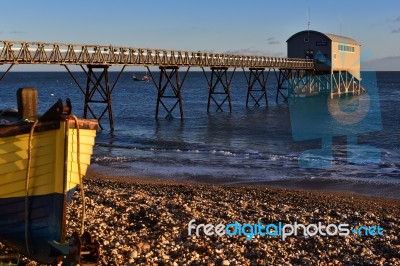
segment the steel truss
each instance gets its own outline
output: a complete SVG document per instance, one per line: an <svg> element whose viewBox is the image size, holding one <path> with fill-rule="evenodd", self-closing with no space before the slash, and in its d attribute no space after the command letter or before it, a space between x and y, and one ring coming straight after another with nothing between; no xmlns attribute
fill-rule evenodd
<svg viewBox="0 0 400 266"><path fill-rule="evenodd" d="M260 107L260 101L261 103L262 98L266 98L265 99L266 106L268 106L267 91L267 80L271 69L269 68L265 76L265 68L249 68L250 72L249 77L247 75L244 68L243 70L247 83L247 88L246 107L248 107L250 98L254 101L254 106ZM258 84L260 88L254 88L254 84Z"/></svg>
<svg viewBox="0 0 400 266"><path fill-rule="evenodd" d="M157 96L156 111L156 118L158 118L160 106L161 105L167 113L166 118L173 118L172 112L179 103L180 116L183 120L183 109L181 92L182 86L186 78L190 68L188 67L181 82L179 72L179 67L175 66L169 66L167 67L159 66L160 72L159 78L157 83L149 67L147 67L148 71L151 75L151 79L156 87L158 92ZM173 99L172 105L167 106L167 99Z"/></svg>
<svg viewBox="0 0 400 266"><path fill-rule="evenodd" d="M333 97L334 95L349 94L358 94L363 92L364 90L358 79L346 71L341 71L329 73L317 73L313 71L305 69L279 69L279 75L275 70L275 74L278 83L276 95L276 103L278 100L279 96L283 97L284 101L287 102L290 96L309 96L322 93L329 94ZM283 87L285 83L288 87ZM287 91L285 93L281 91Z"/></svg>
<svg viewBox="0 0 400 266"><path fill-rule="evenodd" d="M15 64L31 64L64 65L68 72L85 96L84 107L84 117L91 116L99 121L108 114L110 129L114 130L111 95L120 76L126 66L152 66L160 67L160 77L156 85L158 92L156 112L158 118L160 103L167 112L167 117L171 118L173 109L179 105L181 118L183 118L183 112L181 92L182 84L185 79L190 67L201 67L206 77L209 88L208 111L212 100L217 106L217 111L222 111L223 104L228 100L230 113L232 109L230 94L230 83L237 67L244 68L251 68L246 106L249 102L249 97L255 101L255 105L260 105L261 98L265 97L267 103L266 82L263 70L256 70L261 68L314 69L314 60L291 58L258 56L173 50L140 48L130 47L78 44L6 41L0 39L0 64L11 64L8 68L0 77L0 81L5 78ZM68 65L79 65L82 69L86 76L86 86L82 86L68 67ZM110 87L108 68L117 65L124 66L114 84ZM188 67L182 82L179 80L178 67ZM258 81L261 85L261 97L257 99L254 93L258 90L252 87ZM210 81L205 73L204 67L210 67L212 71ZM165 103L166 98L173 98L177 100L170 106ZM100 112L93 105L106 105ZM231 76L227 76L228 67L234 69ZM222 101L218 101L217 94L225 96ZM172 95L166 94L167 88L171 88ZM222 91L218 91L217 87L222 87ZM103 129L102 123L99 127ZM83 67L87 65L87 70Z"/></svg>
<svg viewBox="0 0 400 266"><path fill-rule="evenodd" d="M100 65L155 66L216 67L245 68L279 68L302 69L314 69L314 60L293 58L242 55L236 54L213 53L175 50L155 49L101 45L73 44L36 42L24 42L0 40L0 64L51 64Z"/></svg>
<svg viewBox="0 0 400 266"><path fill-rule="evenodd" d="M284 102L287 102L290 95L290 93L288 87L284 87L285 82L289 80L291 76L291 69L277 69L279 70L274 69L274 73L277 81L276 99L276 103L278 103L279 99L279 95L280 96L283 98ZM286 93L284 92L285 90L286 92Z"/></svg>
<svg viewBox="0 0 400 266"><path fill-rule="evenodd" d="M236 68L235 67L229 78L227 71L229 67L211 67L211 75L210 80L207 75L203 67L202 70L208 84L208 88L209 92L208 99L207 111L209 112L211 103L211 99L217 106L216 112L223 111L222 107L226 101L228 101L229 107L229 112L232 112L232 106L230 94L230 86L233 76L235 72ZM219 99L218 95L223 95L222 100Z"/></svg>
<svg viewBox="0 0 400 266"><path fill-rule="evenodd" d="M331 93L331 98L334 95L349 94L347 93L357 94L361 93L364 89L361 87L360 82L358 79L346 71L339 71L331 73L330 77Z"/></svg>
<svg viewBox="0 0 400 266"><path fill-rule="evenodd" d="M64 65L70 75L78 86L85 97L84 106L84 112L83 117L88 118L89 113L93 118L98 120L100 128L104 129L100 122L107 112L108 116L110 129L112 132L114 129L114 123L112 109L112 103L111 96L114 89L121 75L125 68L125 66L122 68L112 86L110 86L108 69L110 65L87 65L87 71L82 65L81 67L87 78L86 83L85 90L83 87L75 76L70 70L67 65ZM93 105L106 105L100 112L100 114L96 114L98 108L94 109ZM93 71L98 68L100 72Z"/></svg>

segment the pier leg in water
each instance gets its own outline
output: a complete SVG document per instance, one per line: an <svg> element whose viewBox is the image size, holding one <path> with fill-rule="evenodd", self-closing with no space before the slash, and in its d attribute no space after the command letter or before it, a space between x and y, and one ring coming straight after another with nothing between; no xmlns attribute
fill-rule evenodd
<svg viewBox="0 0 400 266"><path fill-rule="evenodd" d="M289 96L287 91L286 95L281 91L284 90L288 91L288 88L284 87L283 86L284 83L290 79L291 70L287 69L282 69L276 70L274 67L274 72L277 82L276 101L277 104L278 102L279 95L283 97L284 101L284 102L288 102L288 96ZM279 74L276 73L278 72Z"/></svg>
<svg viewBox="0 0 400 266"><path fill-rule="evenodd" d="M109 86L108 73L108 66L96 66L88 65L87 80L85 95L84 113L83 117L86 118L88 117L88 110L95 119L101 120L104 115L108 111L109 120L111 131L114 127L112 109L111 95L111 91ZM102 103L107 105L102 112L98 118L96 116L92 107L89 105L94 103L95 104L100 104ZM95 69L101 69L101 73L98 77L94 70ZM96 98L96 94L101 97Z"/></svg>
<svg viewBox="0 0 400 266"><path fill-rule="evenodd" d="M266 106L268 106L267 91L267 80L270 72L269 68L268 71L265 76L265 68L251 68L249 69L250 71L249 76L248 78L245 71L243 68L243 72L245 76L247 83L248 86L246 102L246 107L248 107L250 98L254 101L254 106L259 108L262 98L265 98ZM254 88L256 83L258 86L259 84L258 88Z"/></svg>
<svg viewBox="0 0 400 266"><path fill-rule="evenodd" d="M183 120L183 109L181 92L182 86L186 78L190 68L190 66L186 71L182 81L180 80L179 71L179 67L175 66L159 66L160 74L158 84L155 80L152 73L148 67L147 68L157 89L156 117L157 119L160 111L160 104L164 109L167 113L166 118L171 120L173 117L173 112L176 106L179 105L180 116ZM172 105L170 100L167 104L168 99L172 99Z"/></svg>
<svg viewBox="0 0 400 266"><path fill-rule="evenodd" d="M84 72L86 76L86 86L84 89L75 76L70 70L67 65L64 65L68 72L80 89L85 96L84 108L84 112L83 117L87 119L89 112L93 118L98 120L100 128L104 129L100 122L107 112L108 114L110 130L113 131L114 129L114 125L112 109L112 103L111 96L114 89L121 75L125 68L125 66L122 68L112 86L110 86L108 68L110 67L107 65L87 65L88 71L81 65L81 67ZM101 111L100 115L96 115L96 111L98 111L100 105L104 105L104 104L108 105ZM94 69L100 69L101 71L95 73ZM95 103L96 107L93 106Z"/></svg>
<svg viewBox="0 0 400 266"><path fill-rule="evenodd" d="M230 84L236 69L235 67L230 77L229 78L227 73L228 67L211 67L211 76L209 80L204 68L202 68L204 76L205 76L209 87L209 93L207 110L208 112L210 108L211 100L217 105L216 111L223 111L222 107L225 102L228 101L229 107L229 111L232 112L232 107L230 93ZM221 101L217 98L218 94L223 96Z"/></svg>

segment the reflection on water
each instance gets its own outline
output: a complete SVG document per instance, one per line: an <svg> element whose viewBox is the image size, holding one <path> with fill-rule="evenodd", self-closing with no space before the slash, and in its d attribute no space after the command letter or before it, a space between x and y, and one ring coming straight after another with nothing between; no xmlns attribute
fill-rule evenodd
<svg viewBox="0 0 400 266"><path fill-rule="evenodd" d="M363 75L363 85L375 84L376 91L369 90L370 111L358 121L341 123L340 115L344 112L355 112L368 98L345 98L337 102L315 98L296 98L295 105L274 103L276 82L270 78L268 85L268 107L246 108L247 85L243 73L236 73L232 80L231 89L233 112L207 112L208 87L202 73L190 72L182 90L184 119L155 119L156 89L152 83L133 82L129 72L124 72L113 94L113 107L115 130L111 135L107 130L98 133L93 159L95 164L104 170L116 174L195 180L206 178L224 183L256 182L261 183L269 180L321 178L388 183L400 183L400 94L400 75L396 73L378 73L376 82L370 74ZM17 88L25 86L34 86L38 88L40 113L52 105L56 99L70 97L73 103L73 113L82 115L83 95L71 81L68 73L12 73L0 84L1 91L0 108L16 106L15 95ZM323 169L305 168L301 163L308 160L323 165ZM174 112L173 117L179 117L179 108ZM77 74L84 81L84 77ZM322 152L308 152L315 150Z"/></svg>

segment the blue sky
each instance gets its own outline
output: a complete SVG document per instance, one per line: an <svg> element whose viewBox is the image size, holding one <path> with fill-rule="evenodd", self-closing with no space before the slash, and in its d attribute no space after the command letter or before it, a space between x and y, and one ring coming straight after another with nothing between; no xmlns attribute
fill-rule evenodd
<svg viewBox="0 0 400 266"><path fill-rule="evenodd" d="M0 27L0 40L33 41L114 45L148 48L194 50L278 56L286 56L286 40L296 32L307 29L308 11L310 9L311 29L329 33L340 34L354 38L362 44L362 64L364 69L379 70L400 70L400 1L346 1L342 0L330 1L305 0L301 1L269 1L255 0L251 1L221 0L173 0L119 1L82 0L54 1L47 0L33 1L0 1L2 11Z"/></svg>

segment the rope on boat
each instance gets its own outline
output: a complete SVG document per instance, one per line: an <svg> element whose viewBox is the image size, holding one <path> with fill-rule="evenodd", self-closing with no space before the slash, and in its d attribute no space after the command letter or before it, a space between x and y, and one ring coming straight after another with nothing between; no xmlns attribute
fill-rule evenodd
<svg viewBox="0 0 400 266"><path fill-rule="evenodd" d="M28 145L28 149L27 168L25 182L25 225L25 243L28 255L29 253L30 255L29 242L29 184L31 172L32 156L32 148L33 150L32 144L33 136L35 128L39 120L35 120L32 126L29 134ZM82 200L82 206L81 229L81 236L84 232L84 224L86 216L86 212L85 197L83 182L81 171L80 156L80 139L78 118L74 115L71 115L75 122L77 134L77 158L79 181L80 189L80 193Z"/></svg>
<svg viewBox="0 0 400 266"><path fill-rule="evenodd" d="M79 177L80 193L82 201L82 208L81 227L81 236L84 232L84 225L86 217L86 212L85 195L84 191L83 178L81 173L80 154L80 138L78 118L74 115L71 115L75 122L77 134L77 155L78 173Z"/></svg>
<svg viewBox="0 0 400 266"><path fill-rule="evenodd" d="M35 120L31 128L29 136L28 145L28 149L27 168L25 182L25 243L28 255L29 253L30 255L29 242L29 235L28 231L29 223L29 188L30 174L32 159L32 143L34 131L36 126L39 120Z"/></svg>

